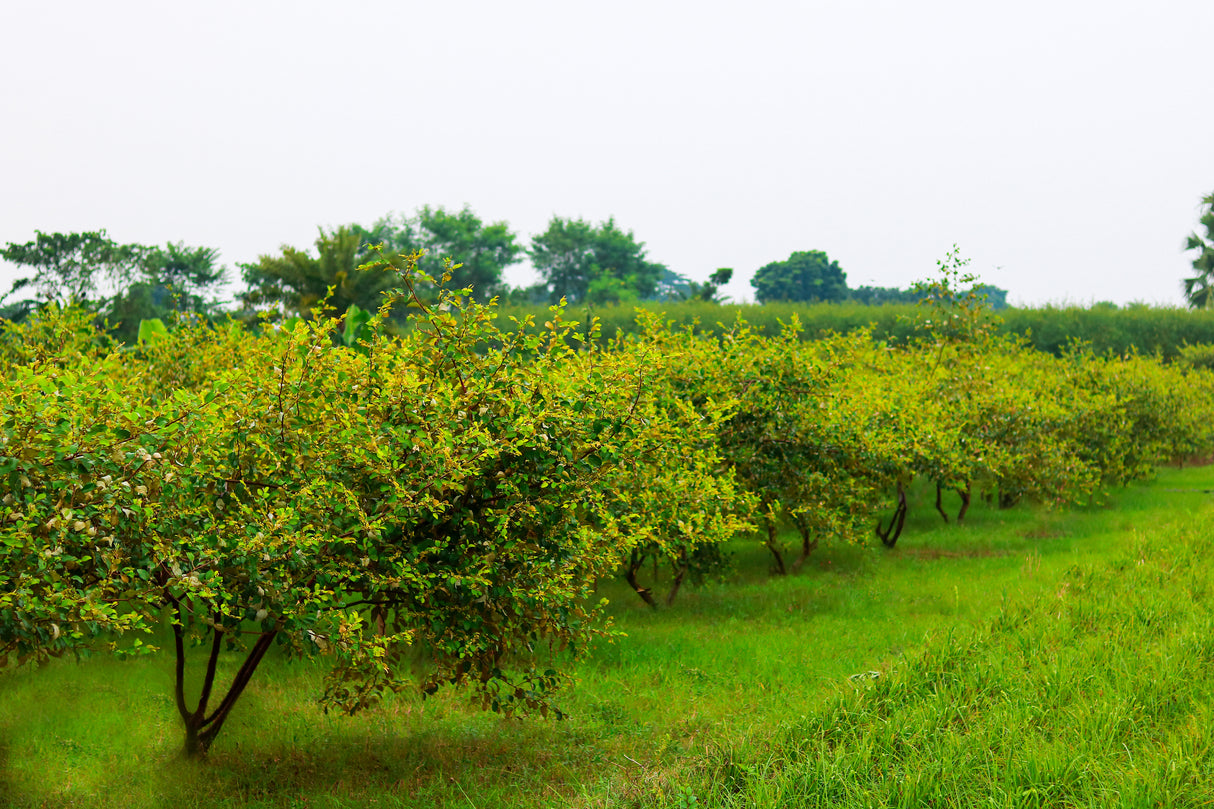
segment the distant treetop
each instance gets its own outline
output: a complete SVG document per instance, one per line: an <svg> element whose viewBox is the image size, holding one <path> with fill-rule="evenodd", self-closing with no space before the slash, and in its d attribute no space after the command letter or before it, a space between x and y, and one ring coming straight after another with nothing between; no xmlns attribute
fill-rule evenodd
<svg viewBox="0 0 1214 809"><path fill-rule="evenodd" d="M846 275L836 261L831 261L825 252L815 250L792 253L788 260L769 263L758 270L751 280L758 301L762 303L773 301L805 302L814 301L841 301L847 297Z"/></svg>

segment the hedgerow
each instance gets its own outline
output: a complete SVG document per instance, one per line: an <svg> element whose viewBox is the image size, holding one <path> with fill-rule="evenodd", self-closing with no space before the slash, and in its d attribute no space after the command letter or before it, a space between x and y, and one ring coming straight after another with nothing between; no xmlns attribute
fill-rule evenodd
<svg viewBox="0 0 1214 809"><path fill-rule="evenodd" d="M270 647L328 662L321 700L328 708L354 713L391 690L463 685L483 707L508 713L555 712L550 696L563 680L556 651L578 652L611 629L594 594L595 581L621 573L647 603L672 602L682 584L719 570L722 541L755 528L781 574L801 565L820 541L899 540L908 506L905 490L916 477L961 496L960 521L971 498L985 491L1005 506L1025 497L1051 502L1080 501L1147 475L1162 461L1211 451L1211 373L1138 355L1100 355L1079 345L1056 357L1001 334L955 264L924 292L932 304L901 324L907 339L894 344L863 328L806 341L797 316L766 335L741 319L708 332L641 313L636 330L605 340L596 322L580 330L561 306L510 322L463 291L443 290L432 304L414 294L416 256L387 258L365 271L396 271L401 285L378 313L325 314L258 328L185 322L134 347L110 346L79 311L49 309L24 324L0 328L0 482L0 662L20 662L107 646L123 654L150 650L150 632L165 619L172 627L176 701L190 754L205 753ZM231 685L218 689L217 661L224 650L241 650L243 661ZM204 646L199 700L187 701L187 670L194 646ZM393 301L413 307L408 330L388 335L385 320ZM776 539L783 521L797 527L803 544L792 561ZM671 586L662 599L642 574L650 564L669 567Z"/></svg>

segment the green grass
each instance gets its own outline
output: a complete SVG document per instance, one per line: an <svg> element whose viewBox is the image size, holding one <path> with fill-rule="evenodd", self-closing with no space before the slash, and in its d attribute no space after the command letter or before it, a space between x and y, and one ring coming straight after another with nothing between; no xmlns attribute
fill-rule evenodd
<svg viewBox="0 0 1214 809"><path fill-rule="evenodd" d="M903 659L886 677L839 689L826 703L785 730L775 744L727 757L697 785L709 804L727 806L867 807L886 806L1051 806L1130 807L1214 805L1214 614L1209 599L1214 567L1208 548L1210 507L1198 516L1143 533L1133 549L1110 564L1072 566L1054 592L1003 608L980 628L945 632Z"/></svg>
<svg viewBox="0 0 1214 809"><path fill-rule="evenodd" d="M942 524L925 491L914 493L911 516L897 549L824 545L793 577L770 577L767 552L754 541L735 542L730 579L681 592L674 608L651 611L619 582L602 586L624 637L600 645L575 667L576 681L561 704L572 717L564 722L507 720L473 710L459 692L426 699L399 697L354 718L327 716L314 704L322 672L312 665L267 659L204 765L180 760L181 733L170 693L172 674L168 659L59 661L40 670L0 674L0 803L16 806L181 807L529 806L907 806L1203 805L1210 782L1214 635L1203 587L1211 581L1202 525L1186 515L1196 510L1209 522L1214 467L1164 471L1153 483L1116 492L1107 505L1061 511L1024 507L1000 512L977 503L964 526Z"/></svg>

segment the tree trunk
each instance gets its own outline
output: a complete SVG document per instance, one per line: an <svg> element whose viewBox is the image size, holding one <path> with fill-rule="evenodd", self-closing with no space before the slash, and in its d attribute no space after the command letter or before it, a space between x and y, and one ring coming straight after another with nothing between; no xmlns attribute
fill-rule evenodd
<svg viewBox="0 0 1214 809"><path fill-rule="evenodd" d="M775 572L780 575L785 575L787 571L782 555L779 550L776 541L776 526L773 520L769 518L764 518L764 522L768 537L766 546L772 554L775 560Z"/></svg>
<svg viewBox="0 0 1214 809"><path fill-rule="evenodd" d="M801 553L799 557L792 565L792 569L794 572L800 569L806 561L811 553L817 548L819 540L815 538L811 542L809 528L802 519L797 518L795 521L798 529L802 537Z"/></svg>
<svg viewBox="0 0 1214 809"><path fill-rule="evenodd" d="M1000 486L998 494L998 506L1000 510L1011 508L1018 502L1019 498L1014 492L1007 491L1004 487Z"/></svg>
<svg viewBox="0 0 1214 809"><path fill-rule="evenodd" d="M949 518L942 505L942 483L939 481L936 482L936 493L935 506L945 523L949 523Z"/></svg>
<svg viewBox="0 0 1214 809"><path fill-rule="evenodd" d="M205 755L272 643L277 631L263 632L253 646L217 708L208 716L207 709L213 688L224 631L217 627L212 627L212 643L197 708L191 712L187 706L185 696L185 670L184 619L180 602L175 602L177 618L173 625L176 656L175 696L177 708L185 726L184 755L193 759Z"/></svg>
<svg viewBox="0 0 1214 809"><path fill-rule="evenodd" d="M902 485L897 483L897 505L894 515L888 528L883 529L879 518L876 530L878 536L885 547L890 548L894 547L903 529L907 510L907 502L905 492Z"/></svg>
<svg viewBox="0 0 1214 809"><path fill-rule="evenodd" d="M635 548L632 550L629 563L625 570L625 577L627 582L644 602L652 608L656 609L657 604L652 595L652 591L639 585L637 578L637 574L644 561L644 557L640 556Z"/></svg>
<svg viewBox="0 0 1214 809"><path fill-rule="evenodd" d="M666 596L665 603L668 608L673 604L677 594L683 581L688 568L685 552L684 553L679 565L676 569L670 590Z"/></svg>
<svg viewBox="0 0 1214 809"><path fill-rule="evenodd" d="M957 491L961 499L962 504L957 516L957 522L962 523L971 503L971 490L969 482L964 488L958 488Z"/></svg>

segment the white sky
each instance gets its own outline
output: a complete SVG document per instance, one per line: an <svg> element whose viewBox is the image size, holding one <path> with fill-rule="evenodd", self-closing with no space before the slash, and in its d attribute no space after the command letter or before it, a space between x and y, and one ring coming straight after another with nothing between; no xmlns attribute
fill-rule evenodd
<svg viewBox="0 0 1214 809"><path fill-rule="evenodd" d="M1013 302L1180 302L1179 281L1191 268L1182 240L1197 224L1201 197L1214 191L1213 1L1209 0L918 0L837 0L833 2L433 2L26 2L7 0L0 10L0 243L29 241L36 231L107 230L116 241L217 246L229 267L286 244L310 246L318 225L371 222L390 211L409 213L424 204L472 208L486 221L506 220L525 242L555 215L615 220L647 244L650 258L698 280L725 265L737 269L732 296L749 298L753 270L798 250L823 249L846 270L849 285L904 286L929 274L955 241L984 280L1010 290ZM0 264L0 292L18 273ZM528 283L531 273L520 267L507 280Z"/></svg>

